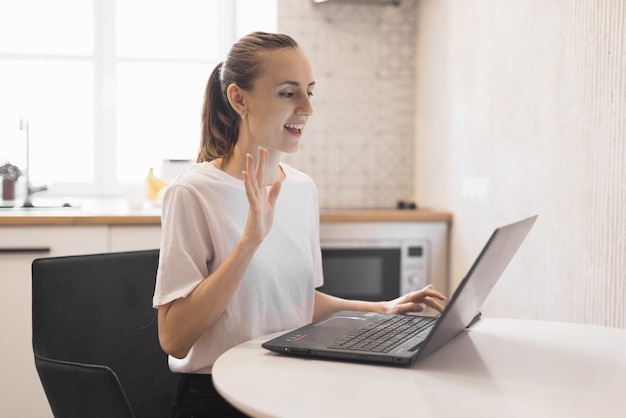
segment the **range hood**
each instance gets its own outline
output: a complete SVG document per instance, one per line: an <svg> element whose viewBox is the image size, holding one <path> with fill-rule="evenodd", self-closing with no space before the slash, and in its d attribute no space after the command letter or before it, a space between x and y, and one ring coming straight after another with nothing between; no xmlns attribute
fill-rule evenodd
<svg viewBox="0 0 626 418"><path fill-rule="evenodd" d="M400 4L400 0L313 0L313 3L317 4L326 3L343 4L341 3L350 4L359 4L382 5L390 5L397 6Z"/></svg>

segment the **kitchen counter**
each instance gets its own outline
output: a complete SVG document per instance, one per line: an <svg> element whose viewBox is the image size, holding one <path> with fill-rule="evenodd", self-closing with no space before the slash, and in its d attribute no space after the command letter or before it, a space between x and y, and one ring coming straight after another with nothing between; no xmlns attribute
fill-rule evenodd
<svg viewBox="0 0 626 418"><path fill-rule="evenodd" d="M452 214L448 212L428 209L410 210L382 209L322 209L320 212L320 220L324 223L347 222L441 222L452 223Z"/></svg>
<svg viewBox="0 0 626 418"><path fill-rule="evenodd" d="M13 208L0 207L0 226L71 225L159 225L161 212L159 205L151 202L146 202L142 208L130 209L126 199L118 198L101 198L79 199L75 198L70 200L72 207L62 207L63 199L58 199L51 201L43 201L38 208L22 208L17 205ZM412 210L373 209L323 209L320 214L320 220L327 223L342 222L452 222L452 213L428 209Z"/></svg>
<svg viewBox="0 0 626 418"><path fill-rule="evenodd" d="M130 208L126 199L122 198L72 198L70 199L47 199L35 200L36 208L21 208L19 203L14 208L0 207L0 226L27 226L50 225L160 225L161 209L158 204L147 202L139 209ZM62 207L65 202L69 203L71 207Z"/></svg>

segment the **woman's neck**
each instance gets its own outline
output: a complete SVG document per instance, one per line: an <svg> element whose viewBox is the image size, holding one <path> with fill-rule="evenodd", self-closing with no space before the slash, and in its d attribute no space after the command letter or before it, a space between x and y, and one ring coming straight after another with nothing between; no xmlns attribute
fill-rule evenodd
<svg viewBox="0 0 626 418"><path fill-rule="evenodd" d="M226 161L226 164L223 164L222 159L213 160L212 163L223 171L231 176L240 180L243 180L242 172L246 170L246 154L250 154L254 157L255 165L258 159L258 150L242 150L235 147L231 158ZM281 153L276 151L270 151L268 163L267 184L273 184L276 180L283 181L285 177L285 174L280 165L280 161Z"/></svg>

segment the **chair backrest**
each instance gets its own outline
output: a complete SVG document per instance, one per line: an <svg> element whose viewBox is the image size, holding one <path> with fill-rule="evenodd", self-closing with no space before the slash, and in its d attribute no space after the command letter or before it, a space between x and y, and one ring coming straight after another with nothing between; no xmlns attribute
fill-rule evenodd
<svg viewBox="0 0 626 418"><path fill-rule="evenodd" d="M177 378L168 368L166 355L160 348L157 331L157 311L151 307L159 255L158 250L149 250L36 259L32 266L32 311L33 349L38 372L55 417L90 416L166 417L169 413L169 405L175 393Z"/></svg>

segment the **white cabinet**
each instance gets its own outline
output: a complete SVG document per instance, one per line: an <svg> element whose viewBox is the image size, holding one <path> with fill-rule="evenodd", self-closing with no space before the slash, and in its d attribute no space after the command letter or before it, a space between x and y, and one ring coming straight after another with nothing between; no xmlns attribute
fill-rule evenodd
<svg viewBox="0 0 626 418"><path fill-rule="evenodd" d="M32 347L31 294L31 269L32 261L37 258L58 256L158 248L160 243L160 225L122 226L96 225L92 226L68 226L0 226L0 277L2 281L3 299L0 305L0 330L2 337L0 348L0 369L2 373L0 380L0 391L2 398L2 416L19 416L44 418L53 417L35 368Z"/></svg>

